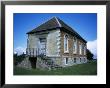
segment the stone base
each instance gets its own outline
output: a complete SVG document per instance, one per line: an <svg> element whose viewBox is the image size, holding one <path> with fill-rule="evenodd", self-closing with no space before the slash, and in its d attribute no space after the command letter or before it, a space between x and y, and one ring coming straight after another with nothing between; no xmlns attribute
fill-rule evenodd
<svg viewBox="0 0 110 88"><path fill-rule="evenodd" d="M87 63L87 58L85 57L76 57L72 58L74 57L68 57L64 56L62 57L48 57L48 59L51 59L53 61L54 65L55 67L55 65L61 67L65 67L74 65L78 64ZM21 63L16 66L30 69L34 68L35 70L35 68L46 69L51 69L51 66L47 65L44 60L44 63L43 60L42 61L40 57L33 58L29 57L31 58L27 57L21 62Z"/></svg>
<svg viewBox="0 0 110 88"><path fill-rule="evenodd" d="M22 62L17 65L17 67L19 67L31 69L32 68L31 64L29 60L29 57L26 57Z"/></svg>
<svg viewBox="0 0 110 88"><path fill-rule="evenodd" d="M75 58L72 57L65 56L61 57L48 57L53 60L54 63L62 67L70 66L74 65L79 64L87 63L87 58L85 57L73 57ZM76 58L76 61L75 59Z"/></svg>

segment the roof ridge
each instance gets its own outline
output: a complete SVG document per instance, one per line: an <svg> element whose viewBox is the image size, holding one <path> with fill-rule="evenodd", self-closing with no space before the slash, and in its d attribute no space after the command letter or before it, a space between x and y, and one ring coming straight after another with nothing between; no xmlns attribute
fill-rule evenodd
<svg viewBox="0 0 110 88"><path fill-rule="evenodd" d="M61 25L59 22L56 16L54 16L52 17L44 22L43 22L35 27L33 30L34 30L39 27L46 23L47 22L55 18L55 19L57 22L60 27ZM32 30L28 32L26 33L28 33L32 31ZM60 25L59 25L59 24L60 24Z"/></svg>
<svg viewBox="0 0 110 88"><path fill-rule="evenodd" d="M58 25L62 27L60 22L58 21L58 17L54 16L52 17L44 22L43 22L37 26L35 27L39 27L49 21L55 18L58 23Z"/></svg>
<svg viewBox="0 0 110 88"><path fill-rule="evenodd" d="M58 17L55 16L54 18L55 18L60 28L61 27L62 27L61 23L59 22Z"/></svg>

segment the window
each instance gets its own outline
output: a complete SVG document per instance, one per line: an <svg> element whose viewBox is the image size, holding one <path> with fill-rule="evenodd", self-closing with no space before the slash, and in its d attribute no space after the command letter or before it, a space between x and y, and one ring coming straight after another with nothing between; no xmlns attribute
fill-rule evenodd
<svg viewBox="0 0 110 88"><path fill-rule="evenodd" d="M86 62L86 58L84 58L84 62Z"/></svg>
<svg viewBox="0 0 110 88"><path fill-rule="evenodd" d="M81 63L81 59L80 57L80 61Z"/></svg>
<svg viewBox="0 0 110 88"><path fill-rule="evenodd" d="M74 58L74 63L76 63L76 58Z"/></svg>
<svg viewBox="0 0 110 88"><path fill-rule="evenodd" d="M64 52L68 52L68 35L65 35L64 38Z"/></svg>
<svg viewBox="0 0 110 88"><path fill-rule="evenodd" d="M41 50L37 51L41 54L47 55L46 54L46 38L39 38L40 44L39 45L39 49Z"/></svg>
<svg viewBox="0 0 110 88"><path fill-rule="evenodd" d="M84 45L82 43L82 54L84 54Z"/></svg>
<svg viewBox="0 0 110 88"><path fill-rule="evenodd" d="M82 54L82 44L80 44L79 47L79 54Z"/></svg>
<svg viewBox="0 0 110 88"><path fill-rule="evenodd" d="M79 52L81 52L82 55L82 51L84 55L86 55L86 47L83 43L81 47L82 49L83 50Z"/></svg>
<svg viewBox="0 0 110 88"><path fill-rule="evenodd" d="M40 42L46 42L46 38L39 38L40 40Z"/></svg>
<svg viewBox="0 0 110 88"><path fill-rule="evenodd" d="M73 53L76 54L77 50L77 42L75 37L74 36L73 43Z"/></svg>
<svg viewBox="0 0 110 88"><path fill-rule="evenodd" d="M84 55L86 55L86 46L84 46Z"/></svg>
<svg viewBox="0 0 110 88"><path fill-rule="evenodd" d="M68 64L68 58L66 58L66 64Z"/></svg>

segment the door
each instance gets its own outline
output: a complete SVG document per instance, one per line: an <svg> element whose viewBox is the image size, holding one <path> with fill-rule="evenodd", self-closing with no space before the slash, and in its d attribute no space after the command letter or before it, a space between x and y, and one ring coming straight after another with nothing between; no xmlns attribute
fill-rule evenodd
<svg viewBox="0 0 110 88"><path fill-rule="evenodd" d="M40 48L39 46L40 50L40 54L46 55L46 38L39 38L40 40Z"/></svg>

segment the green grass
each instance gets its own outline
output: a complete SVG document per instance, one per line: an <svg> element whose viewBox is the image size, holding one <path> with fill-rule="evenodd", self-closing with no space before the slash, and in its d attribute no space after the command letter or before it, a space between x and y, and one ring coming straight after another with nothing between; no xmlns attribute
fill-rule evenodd
<svg viewBox="0 0 110 88"><path fill-rule="evenodd" d="M75 65L69 67L61 68L54 70L46 70L42 69L44 70L38 69L31 69L31 70L18 67L15 67L14 70L14 75L97 75L97 62L95 61L89 61L88 63Z"/></svg>

